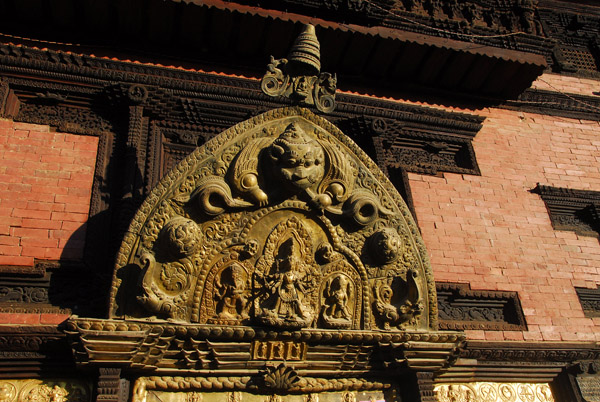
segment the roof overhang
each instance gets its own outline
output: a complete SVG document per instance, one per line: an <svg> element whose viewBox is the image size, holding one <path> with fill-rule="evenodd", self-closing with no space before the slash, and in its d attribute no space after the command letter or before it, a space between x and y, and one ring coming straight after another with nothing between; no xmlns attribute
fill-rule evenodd
<svg viewBox="0 0 600 402"><path fill-rule="evenodd" d="M32 12L35 7L25 7L15 0L5 2L2 20L4 41L118 58L227 72L259 78L264 73L269 56L284 57L303 24L310 23L317 27L317 34L321 44L322 70L338 74L339 89L386 95L430 89L495 98L515 97L528 87L546 68L546 60L542 54L481 44L466 37L449 38L418 33L389 27L348 24L278 10L266 9L217 0L194 0L182 1L142 0L134 2L99 2L88 0L77 2L48 2L42 7L41 0L35 0L47 13Z"/></svg>

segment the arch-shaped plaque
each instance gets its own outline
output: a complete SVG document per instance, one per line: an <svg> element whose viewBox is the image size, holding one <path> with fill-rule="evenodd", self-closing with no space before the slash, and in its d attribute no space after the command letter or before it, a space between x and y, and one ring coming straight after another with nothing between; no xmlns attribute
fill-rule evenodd
<svg viewBox="0 0 600 402"><path fill-rule="evenodd" d="M373 162L347 137L331 123L302 108L287 108L270 111L234 126L191 154L160 182L137 213L118 254L110 311L111 318L152 318L202 324L213 323L266 326L284 329L318 328L369 329L435 329L437 316L435 290L430 266L420 235L402 198Z"/></svg>
<svg viewBox="0 0 600 402"><path fill-rule="evenodd" d="M137 212L118 252L107 319L70 318L67 329L78 365L116 365L139 377L133 392L142 400L146 392L184 392L193 396L197 392L246 392L264 395L375 391L388 395L398 384L399 375L411 371L436 371L451 364L464 337L462 333L438 330L435 287L424 245L404 201L375 164L335 126L304 108L287 108L270 111L232 127L192 153L161 180Z"/></svg>

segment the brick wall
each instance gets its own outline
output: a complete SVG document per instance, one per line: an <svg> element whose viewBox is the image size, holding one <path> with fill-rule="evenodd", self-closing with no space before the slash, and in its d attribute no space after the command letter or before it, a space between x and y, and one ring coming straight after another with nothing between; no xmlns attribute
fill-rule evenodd
<svg viewBox="0 0 600 402"><path fill-rule="evenodd" d="M98 139L94 137L52 132L48 126L20 123L0 119L0 265L33 265L34 259L78 259L82 255L86 221L88 216Z"/></svg>
<svg viewBox="0 0 600 402"><path fill-rule="evenodd" d="M576 77L554 74L546 74L542 76L532 84L532 88L553 91L557 91L574 94L592 96L594 92L600 91L600 81L593 79Z"/></svg>
<svg viewBox="0 0 600 402"><path fill-rule="evenodd" d="M467 331L469 339L506 340L591 340L600 341L600 319L585 318L573 286L596 288L600 281L600 244L598 238L579 236L572 232L554 230L544 203L538 195L529 192L539 183L560 187L600 191L600 123L495 109L474 111L486 117L483 129L475 136L474 147L482 176L444 174L442 178L410 173L409 178L420 227L430 255L436 281L467 282L475 289L518 291L528 326L527 332L497 331Z"/></svg>

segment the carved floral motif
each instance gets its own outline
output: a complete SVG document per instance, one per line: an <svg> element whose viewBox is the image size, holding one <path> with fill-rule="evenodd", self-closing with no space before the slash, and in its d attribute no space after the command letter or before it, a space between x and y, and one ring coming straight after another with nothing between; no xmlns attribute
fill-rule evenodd
<svg viewBox="0 0 600 402"><path fill-rule="evenodd" d="M88 385L79 381L61 380L36 380L4 380L0 381L0 402L90 402L91 398L90 390Z"/></svg>

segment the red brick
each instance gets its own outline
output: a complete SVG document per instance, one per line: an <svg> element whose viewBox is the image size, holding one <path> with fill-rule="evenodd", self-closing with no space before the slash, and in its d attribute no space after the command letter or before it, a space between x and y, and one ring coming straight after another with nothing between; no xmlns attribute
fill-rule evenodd
<svg viewBox="0 0 600 402"><path fill-rule="evenodd" d="M51 215L51 211L37 210L19 209L15 208L12 212L11 216L21 218L25 218L40 219L44 220L46 219L50 219Z"/></svg>
<svg viewBox="0 0 600 402"><path fill-rule="evenodd" d="M50 186L36 185L35 187L35 191L36 193L49 194L67 194L69 191L69 189L65 187L54 186Z"/></svg>
<svg viewBox="0 0 600 402"><path fill-rule="evenodd" d="M22 181L20 181L24 184L30 184L36 186L36 185L49 186L56 186L60 185L58 179L43 177L36 177L24 176L26 177L22 177Z"/></svg>
<svg viewBox="0 0 600 402"><path fill-rule="evenodd" d="M70 172L62 171L58 170L38 169L33 172L36 177L43 178L61 179L66 179L70 178L71 174Z"/></svg>
<svg viewBox="0 0 600 402"><path fill-rule="evenodd" d="M14 236L22 237L37 238L48 238L49 233L47 229L27 228L24 228L18 227L14 229L14 233L13 231Z"/></svg>
<svg viewBox="0 0 600 402"><path fill-rule="evenodd" d="M84 213L80 213L60 212L52 212L52 219L55 220L67 221L76 222L84 222L88 219L88 215Z"/></svg>
<svg viewBox="0 0 600 402"><path fill-rule="evenodd" d="M44 324L55 325L61 324L69 318L69 314L57 314L43 313L41 314L40 315L40 324Z"/></svg>
<svg viewBox="0 0 600 402"><path fill-rule="evenodd" d="M89 204L76 204L67 203L64 207L64 211L67 212L82 213L88 215L90 209Z"/></svg>
<svg viewBox="0 0 600 402"><path fill-rule="evenodd" d="M53 248L57 247L59 243L57 239L52 239L48 238L44 239L36 238L22 238L20 242L24 249L27 247Z"/></svg>
<svg viewBox="0 0 600 402"><path fill-rule="evenodd" d="M40 323L40 314L15 313L0 313L0 324L23 324L34 325Z"/></svg>
<svg viewBox="0 0 600 402"><path fill-rule="evenodd" d="M11 192L19 192L24 193L31 192L32 186L28 184L14 183L12 183L8 185L8 190Z"/></svg>
<svg viewBox="0 0 600 402"><path fill-rule="evenodd" d="M50 249L57 249L55 248L39 247L27 246L22 248L21 253L22 256L27 256L36 258L41 259L45 258L46 251Z"/></svg>
<svg viewBox="0 0 600 402"><path fill-rule="evenodd" d="M73 231L77 230L85 225L85 223L76 222L70 221L63 221L62 224L61 229L73 232Z"/></svg>
<svg viewBox="0 0 600 402"><path fill-rule="evenodd" d="M61 221L48 220L40 219L23 219L21 226L24 228L52 229L60 229L62 225Z"/></svg>
<svg viewBox="0 0 600 402"><path fill-rule="evenodd" d="M57 194L55 197L55 202L59 203L70 204L76 204L89 205L90 199L89 197L83 196L67 195L61 194Z"/></svg>
<svg viewBox="0 0 600 402"><path fill-rule="evenodd" d="M49 126L45 125L34 124L28 123L18 122L14 122L13 126L15 130L40 131L38 132L49 132Z"/></svg>
<svg viewBox="0 0 600 402"><path fill-rule="evenodd" d="M51 211L54 204L51 202L30 201L29 201L28 200L26 208L30 210L34 210ZM0 205L2 205L1 202Z"/></svg>
<svg viewBox="0 0 600 402"><path fill-rule="evenodd" d="M70 188L76 188L89 190L91 187L91 180L81 180L65 179L61 179L57 182L59 186L66 186Z"/></svg>
<svg viewBox="0 0 600 402"><path fill-rule="evenodd" d="M0 255L0 265L4 265L27 266L32 266L33 268L34 261L33 257L21 256L10 256Z"/></svg>
<svg viewBox="0 0 600 402"><path fill-rule="evenodd" d="M17 256L21 255L22 248L18 245L0 245L0 255L9 256Z"/></svg>
<svg viewBox="0 0 600 402"><path fill-rule="evenodd" d="M13 246L18 246L20 243L20 238L12 236L2 235L0 235L0 245Z"/></svg>

